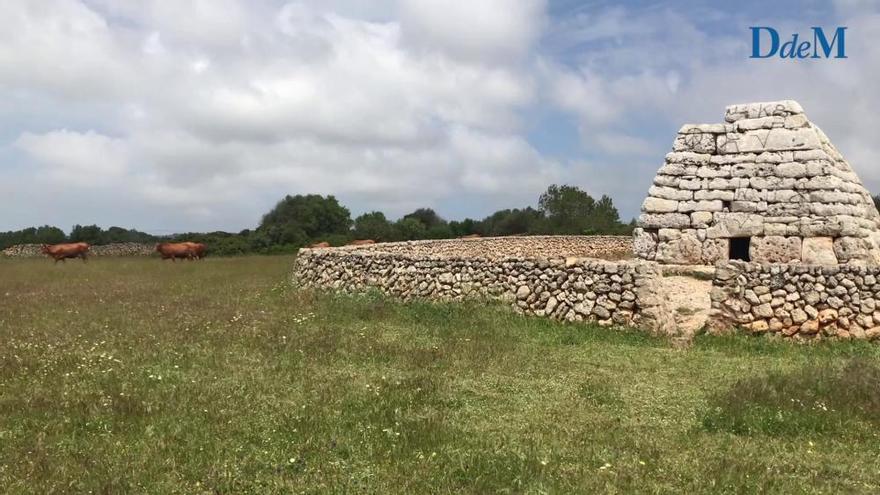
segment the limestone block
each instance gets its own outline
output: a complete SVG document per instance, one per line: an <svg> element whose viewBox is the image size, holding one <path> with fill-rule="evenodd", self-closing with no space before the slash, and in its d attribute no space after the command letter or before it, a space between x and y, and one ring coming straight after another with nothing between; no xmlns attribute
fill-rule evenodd
<svg viewBox="0 0 880 495"><path fill-rule="evenodd" d="M685 165L704 165L710 162L711 155L707 154L691 152L669 152L665 157L666 163L673 163Z"/></svg>
<svg viewBox="0 0 880 495"><path fill-rule="evenodd" d="M786 163L782 163L777 166L775 171L778 176L783 177L791 177L796 178L805 177L807 174L806 166L802 163L794 162L788 162Z"/></svg>
<svg viewBox="0 0 880 495"><path fill-rule="evenodd" d="M822 175L809 178L803 185L803 189L812 190L820 189L831 190L835 190L844 189L844 181L837 177L826 175Z"/></svg>
<svg viewBox="0 0 880 495"><path fill-rule="evenodd" d="M659 168L658 174L670 175L671 176L682 176L687 174L687 169L686 171L685 165L678 163L668 163Z"/></svg>
<svg viewBox="0 0 880 495"><path fill-rule="evenodd" d="M656 256L656 260L663 263L680 264L700 264L702 261L702 244L694 234L683 234L679 239L659 243Z"/></svg>
<svg viewBox="0 0 880 495"><path fill-rule="evenodd" d="M718 200L703 200L701 201L683 201L678 204L678 211L683 212L701 211L706 212L718 212L722 211L722 201Z"/></svg>
<svg viewBox="0 0 880 495"><path fill-rule="evenodd" d="M791 115L784 118L784 127L790 129L804 127L808 126L809 122L805 114L798 114L796 115Z"/></svg>
<svg viewBox="0 0 880 495"><path fill-rule="evenodd" d="M781 116L770 116L766 117L742 119L735 122L733 128L734 132L743 132L749 130L764 129L768 129L776 127L784 127L785 121L785 117Z"/></svg>
<svg viewBox="0 0 880 495"><path fill-rule="evenodd" d="M873 263L873 257L870 252L872 247L870 242L867 238L847 237L839 237L833 241L833 248L835 256L840 263Z"/></svg>
<svg viewBox="0 0 880 495"><path fill-rule="evenodd" d="M703 262L707 264L714 264L719 261L727 260L729 256L729 239L707 239L703 242L702 249L702 254Z"/></svg>
<svg viewBox="0 0 880 495"><path fill-rule="evenodd" d="M708 181L707 188L710 190L729 190L736 189L739 183L734 181L733 179L715 178Z"/></svg>
<svg viewBox="0 0 880 495"><path fill-rule="evenodd" d="M740 237L762 235L764 225L762 216L757 214L747 213L725 212L719 212L714 214L714 221L715 225L707 229L707 237L711 239L716 238L721 238Z"/></svg>
<svg viewBox="0 0 880 495"><path fill-rule="evenodd" d="M634 256L645 259L653 260L655 257L657 245L657 241L654 234L647 232L641 228L636 228L633 232L633 244L632 244Z"/></svg>
<svg viewBox="0 0 880 495"><path fill-rule="evenodd" d="M665 213L678 211L679 206L679 202L675 200L670 200L653 197L647 197L642 204L642 211L649 213Z"/></svg>
<svg viewBox="0 0 880 495"><path fill-rule="evenodd" d="M735 191L731 190L720 190L704 189L704 190L693 191L693 200L711 200L732 201L735 196Z"/></svg>
<svg viewBox="0 0 880 495"><path fill-rule="evenodd" d="M702 179L682 179L679 183L679 188L687 190L697 190L705 188L703 185L704 183Z"/></svg>
<svg viewBox="0 0 880 495"><path fill-rule="evenodd" d="M644 228L685 228L690 226L690 217L682 213L642 213L637 221L638 225Z"/></svg>
<svg viewBox="0 0 880 495"><path fill-rule="evenodd" d="M827 160L828 156L825 152L820 149L813 149L809 150L800 150L794 151L794 161L807 162L813 160Z"/></svg>
<svg viewBox="0 0 880 495"><path fill-rule="evenodd" d="M699 153L703 153L714 154L716 150L716 139L714 134L701 132L697 129L691 129L684 133L678 134L673 144L673 150L676 152L682 152L689 151Z"/></svg>
<svg viewBox="0 0 880 495"><path fill-rule="evenodd" d="M683 190L676 188L653 185L649 189L648 194L655 197L670 200L689 200L693 199L694 192L689 190Z"/></svg>
<svg viewBox="0 0 880 495"><path fill-rule="evenodd" d="M750 177L756 175L757 171L757 164L753 162L744 162L732 165L730 169L730 173L731 177Z"/></svg>
<svg viewBox="0 0 880 495"><path fill-rule="evenodd" d="M801 259L804 264L837 265L838 261L833 248L833 241L831 237L809 237L804 239L803 238Z"/></svg>
<svg viewBox="0 0 880 495"><path fill-rule="evenodd" d="M677 188L679 179L675 176L667 175L658 173L654 178L653 184L658 186L671 187Z"/></svg>
<svg viewBox="0 0 880 495"><path fill-rule="evenodd" d="M693 227L698 228L706 228L712 223L713 215L711 212L705 211L698 211L691 213L691 223Z"/></svg>
<svg viewBox="0 0 880 495"><path fill-rule="evenodd" d="M725 108L725 121L732 123L744 119L753 119L771 116L781 116L786 117L792 115L804 113L803 109L796 101L790 100L752 103L731 105Z"/></svg>
<svg viewBox="0 0 880 495"><path fill-rule="evenodd" d="M693 132L723 134L732 130L732 127L724 124L684 124L678 131L679 134L684 134Z"/></svg>
<svg viewBox="0 0 880 495"><path fill-rule="evenodd" d="M750 244L750 259L755 262L764 263L784 263L800 260L802 248L802 243L800 237L764 236L762 237L754 237Z"/></svg>
<svg viewBox="0 0 880 495"><path fill-rule="evenodd" d="M768 210L768 205L766 202L762 201L757 202L753 201L733 201L730 207L730 211L735 212L745 212L752 213L764 211Z"/></svg>
<svg viewBox="0 0 880 495"><path fill-rule="evenodd" d="M737 201L765 201L769 192L768 191L760 190L749 188L742 188L736 190L733 199Z"/></svg>
<svg viewBox="0 0 880 495"><path fill-rule="evenodd" d="M717 149L720 154L733 153L813 149L821 147L818 134L811 128L788 129L782 128L752 130L743 132L726 134L717 136Z"/></svg>

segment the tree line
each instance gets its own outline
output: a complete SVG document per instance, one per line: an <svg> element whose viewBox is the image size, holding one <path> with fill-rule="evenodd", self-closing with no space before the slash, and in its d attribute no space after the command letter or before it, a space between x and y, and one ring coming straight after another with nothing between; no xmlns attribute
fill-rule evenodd
<svg viewBox="0 0 880 495"><path fill-rule="evenodd" d="M343 245L355 239L371 239L382 242L409 240L450 238L476 234L483 236L534 235L547 234L630 234L635 222L623 223L610 197L604 195L597 200L578 187L565 185L551 185L538 199L537 208L528 207L500 210L480 220L470 219L446 221L430 208L420 208L392 222L380 211L367 212L352 219L350 211L332 195L324 196L314 194L287 196L278 202L273 209L264 215L258 227L237 232L184 233L167 236L156 236L135 230L113 227L105 230L95 225L75 225L68 235L57 227L45 226L0 233L0 250L16 244L54 244L64 242L88 242L96 245L123 242L150 243L164 241L189 240L206 243L211 254L217 255L289 253L312 243L325 241L333 245Z"/></svg>

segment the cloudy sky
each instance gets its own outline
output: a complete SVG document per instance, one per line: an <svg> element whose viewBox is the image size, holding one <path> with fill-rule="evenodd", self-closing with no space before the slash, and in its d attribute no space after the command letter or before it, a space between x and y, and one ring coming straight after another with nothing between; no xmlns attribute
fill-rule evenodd
<svg viewBox="0 0 880 495"><path fill-rule="evenodd" d="M75 0L0 0L0 231L47 223L69 229L74 223L126 226L157 233L251 228L285 194L309 193L334 194L356 214L378 209L395 218L420 206L434 207L445 218L481 217L500 208L532 205L551 182L578 185L596 196L609 193L626 219L636 215L643 195L683 122L720 122L727 103L795 98L838 146L871 190L880 193L880 85L880 2L854 0L749 2L525 0ZM751 25L770 25L783 33L808 33L811 26L847 26L847 60L749 60Z"/></svg>

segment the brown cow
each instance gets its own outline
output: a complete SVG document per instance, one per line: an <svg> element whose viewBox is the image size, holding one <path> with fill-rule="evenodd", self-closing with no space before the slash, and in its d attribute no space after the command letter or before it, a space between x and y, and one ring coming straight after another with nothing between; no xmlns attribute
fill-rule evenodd
<svg viewBox="0 0 880 495"><path fill-rule="evenodd" d="M185 242L181 244L186 244L192 247L193 251L193 255L196 259L201 260L206 256L206 246L204 243L190 242Z"/></svg>
<svg viewBox="0 0 880 495"><path fill-rule="evenodd" d="M331 247L329 243L325 241L321 242L320 242L312 244L307 247L311 248L327 248Z"/></svg>
<svg viewBox="0 0 880 495"><path fill-rule="evenodd" d="M366 245L375 244L376 242L375 240L367 239L365 240L356 240L352 241L347 244L349 246L353 246Z"/></svg>
<svg viewBox="0 0 880 495"><path fill-rule="evenodd" d="M90 247L89 243L80 242L76 243L70 243L51 245L42 245L41 251L54 259L56 264L59 260L65 263L67 258L81 258L85 263L87 260L87 254Z"/></svg>
<svg viewBox="0 0 880 495"><path fill-rule="evenodd" d="M195 255L195 249L192 243L184 242L179 243L159 243L156 247L156 251L159 252L163 260L170 259L174 262L178 258L185 258L192 261Z"/></svg>

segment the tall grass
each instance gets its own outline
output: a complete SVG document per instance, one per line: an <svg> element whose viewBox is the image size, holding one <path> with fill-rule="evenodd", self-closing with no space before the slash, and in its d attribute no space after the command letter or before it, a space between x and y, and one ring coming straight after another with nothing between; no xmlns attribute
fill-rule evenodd
<svg viewBox="0 0 880 495"><path fill-rule="evenodd" d="M803 346L737 337L701 337L685 352L637 331L565 324L517 316L504 307L478 304L398 303L375 294L337 296L296 289L287 281L293 259L252 257L173 264L156 260L104 259L55 266L44 260L0 261L0 491L11 493L673 493L683 492L875 493L879 488L876 385L880 361L876 348L862 343Z"/></svg>

